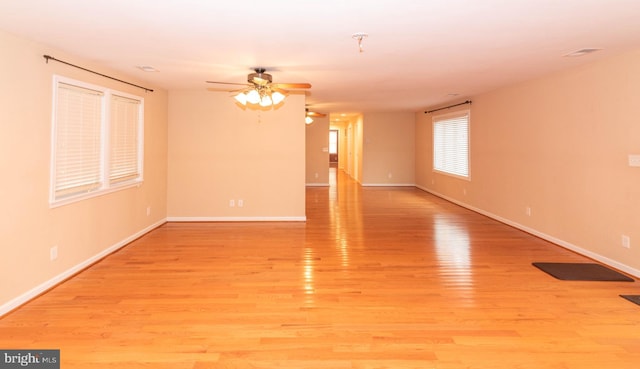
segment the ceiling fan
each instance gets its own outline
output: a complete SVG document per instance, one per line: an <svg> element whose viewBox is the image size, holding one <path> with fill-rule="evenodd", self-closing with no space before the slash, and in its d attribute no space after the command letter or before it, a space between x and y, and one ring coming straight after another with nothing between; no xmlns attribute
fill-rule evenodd
<svg viewBox="0 0 640 369"><path fill-rule="evenodd" d="M250 104L259 104L260 106L267 107L281 103L285 98L288 92L287 89L307 89L311 88L311 84L307 83L273 83L272 75L267 73L265 68L255 68L254 73L250 73L247 77L247 83L234 83L226 82L206 81L207 83L246 86L238 91L239 93L234 96L237 101L243 105Z"/></svg>
<svg viewBox="0 0 640 369"><path fill-rule="evenodd" d="M312 123L313 123L313 117L316 117L321 118L326 116L326 114L317 112L311 111L307 108L305 108L305 123L308 125Z"/></svg>
<svg viewBox="0 0 640 369"><path fill-rule="evenodd" d="M325 117L326 115L327 114L311 111L307 108L306 111L306 116L313 117Z"/></svg>

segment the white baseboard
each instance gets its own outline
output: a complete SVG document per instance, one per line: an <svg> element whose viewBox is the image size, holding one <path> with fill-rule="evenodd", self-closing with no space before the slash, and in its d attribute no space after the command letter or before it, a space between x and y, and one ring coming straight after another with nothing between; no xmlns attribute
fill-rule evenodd
<svg viewBox="0 0 640 369"><path fill-rule="evenodd" d="M477 208L421 186L416 186L417 188L453 203L513 227L555 244L584 256L600 262L611 267L631 275L640 279L640 270L631 267L617 261L565 241L539 231L481 209Z"/></svg>
<svg viewBox="0 0 640 369"><path fill-rule="evenodd" d="M306 222L306 216L297 217L293 216L291 217L168 217L166 221L173 222Z"/></svg>
<svg viewBox="0 0 640 369"><path fill-rule="evenodd" d="M366 187L416 187L416 185L414 184L394 183L362 183L361 186Z"/></svg>
<svg viewBox="0 0 640 369"><path fill-rule="evenodd" d="M322 182L323 183L306 183L306 186L309 187L327 187L331 185L327 182L326 183Z"/></svg>
<svg viewBox="0 0 640 369"><path fill-rule="evenodd" d="M165 219L153 224L138 232L115 244L84 261L76 265L28 291L0 306L0 317L6 314L43 293L103 258L125 246L131 242L144 235L154 229L166 223Z"/></svg>

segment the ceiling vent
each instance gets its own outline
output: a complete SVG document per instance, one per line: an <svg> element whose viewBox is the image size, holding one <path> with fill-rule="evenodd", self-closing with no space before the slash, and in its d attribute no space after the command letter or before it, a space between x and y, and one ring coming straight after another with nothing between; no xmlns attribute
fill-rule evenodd
<svg viewBox="0 0 640 369"><path fill-rule="evenodd" d="M602 49L594 48L582 48L584 49L577 50L570 53L563 55L566 57L577 57L592 53L598 51Z"/></svg>

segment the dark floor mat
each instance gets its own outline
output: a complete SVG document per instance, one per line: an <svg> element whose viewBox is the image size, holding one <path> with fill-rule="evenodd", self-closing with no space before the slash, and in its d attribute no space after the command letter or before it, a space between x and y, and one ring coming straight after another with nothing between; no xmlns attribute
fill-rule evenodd
<svg viewBox="0 0 640 369"><path fill-rule="evenodd" d="M532 265L560 280L584 281L620 281L633 282L633 279L623 274L599 264L591 263L557 263L535 262Z"/></svg>
<svg viewBox="0 0 640 369"><path fill-rule="evenodd" d="M632 302L638 305L640 305L640 295L619 295L622 297L627 300Z"/></svg>

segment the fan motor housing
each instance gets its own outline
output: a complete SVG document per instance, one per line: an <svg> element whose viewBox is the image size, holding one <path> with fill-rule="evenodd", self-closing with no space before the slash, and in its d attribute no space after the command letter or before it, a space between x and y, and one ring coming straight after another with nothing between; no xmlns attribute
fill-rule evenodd
<svg viewBox="0 0 640 369"><path fill-rule="evenodd" d="M248 82L253 83L257 83L256 80L264 80L268 82L266 83L272 83L272 77L269 73L265 73L265 69L260 68L256 68L254 73L249 74L248 77Z"/></svg>

